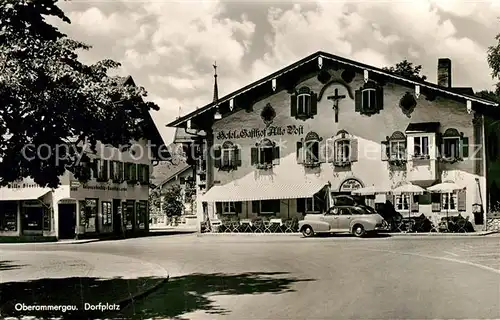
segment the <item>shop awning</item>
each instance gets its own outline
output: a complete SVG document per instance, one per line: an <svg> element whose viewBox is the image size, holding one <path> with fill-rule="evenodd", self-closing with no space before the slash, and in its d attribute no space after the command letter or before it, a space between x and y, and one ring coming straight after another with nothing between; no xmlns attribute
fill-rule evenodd
<svg viewBox="0 0 500 320"><path fill-rule="evenodd" d="M321 181L283 182L271 182L267 181L257 182L236 183L235 182L220 186L214 186L202 197L202 201L209 202L243 201L266 200L287 199L304 198L311 197L316 193L326 186L326 183Z"/></svg>
<svg viewBox="0 0 500 320"><path fill-rule="evenodd" d="M35 200L45 195L49 192L51 192L51 188L0 188L0 201L6 201L29 200Z"/></svg>

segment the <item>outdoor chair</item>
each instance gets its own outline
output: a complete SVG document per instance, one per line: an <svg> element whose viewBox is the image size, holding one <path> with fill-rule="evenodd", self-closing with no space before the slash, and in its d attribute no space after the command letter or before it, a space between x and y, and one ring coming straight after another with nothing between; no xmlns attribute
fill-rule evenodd
<svg viewBox="0 0 500 320"><path fill-rule="evenodd" d="M468 215L466 218L462 218L457 221L456 226L457 228L457 232L462 233L467 233L468 231L468 227L469 219Z"/></svg>
<svg viewBox="0 0 500 320"><path fill-rule="evenodd" d="M443 220L439 218L439 216L434 214L434 215L431 216L431 232L447 232L448 230L447 225Z"/></svg>
<svg viewBox="0 0 500 320"><path fill-rule="evenodd" d="M210 220L209 221L209 230L212 232L222 232L220 231L224 228L221 221L217 219L212 219Z"/></svg>
<svg viewBox="0 0 500 320"><path fill-rule="evenodd" d="M222 222L223 230L224 233L231 233L232 229L232 222L227 220Z"/></svg>
<svg viewBox="0 0 500 320"><path fill-rule="evenodd" d="M239 221L231 221L230 224L230 232L239 233L240 224Z"/></svg>
<svg viewBox="0 0 500 320"><path fill-rule="evenodd" d="M282 232L281 228L283 225L282 219L276 218L272 219L270 219L270 228L269 226L270 232Z"/></svg>
<svg viewBox="0 0 500 320"><path fill-rule="evenodd" d="M251 233L253 231L252 228L253 225L251 220L249 219L242 219L240 222L240 226L239 230L244 233L250 232Z"/></svg>
<svg viewBox="0 0 500 320"><path fill-rule="evenodd" d="M264 225L262 220L257 220L253 222L254 233L263 233L264 231Z"/></svg>
<svg viewBox="0 0 500 320"><path fill-rule="evenodd" d="M293 226L293 220L289 219L291 220L286 220L283 225L283 227L282 229L284 233L292 233L294 232L292 228Z"/></svg>
<svg viewBox="0 0 500 320"><path fill-rule="evenodd" d="M263 231L265 233L272 233L271 226L272 228L272 223L268 220L264 220L263 223L263 228L264 226Z"/></svg>
<svg viewBox="0 0 500 320"><path fill-rule="evenodd" d="M393 220L393 221L396 233L397 232L405 232L407 231L406 226L405 220L404 220L401 218L398 217Z"/></svg>

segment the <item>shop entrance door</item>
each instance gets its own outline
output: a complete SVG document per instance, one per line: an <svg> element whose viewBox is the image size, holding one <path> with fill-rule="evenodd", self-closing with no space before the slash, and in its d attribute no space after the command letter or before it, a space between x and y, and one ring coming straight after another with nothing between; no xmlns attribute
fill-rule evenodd
<svg viewBox="0 0 500 320"><path fill-rule="evenodd" d="M58 221L59 239L74 239L76 234L76 204L58 204Z"/></svg>

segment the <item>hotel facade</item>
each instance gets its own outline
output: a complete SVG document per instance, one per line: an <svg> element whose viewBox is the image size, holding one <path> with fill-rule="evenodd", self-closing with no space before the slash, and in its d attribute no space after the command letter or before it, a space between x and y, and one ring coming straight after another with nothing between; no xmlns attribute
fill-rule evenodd
<svg viewBox="0 0 500 320"><path fill-rule="evenodd" d="M387 189L410 183L426 188L442 182L453 182L463 188L452 193L413 195L382 195L365 197L364 201L373 206L377 202L389 201L400 214L458 214L469 218L476 230L485 229L489 204L485 139L485 118L496 114L497 104L474 96L472 89L452 87L451 60L438 59L438 84L410 79L370 66L322 52L318 52L222 98L217 97L217 83L215 83L213 102L166 125L181 128L175 142L184 143L191 162L197 166L197 215L200 222L208 219L222 219L229 216L250 219L260 216L272 216L283 219L302 218L304 214L321 212L328 204L322 191L326 190L333 195L352 194L356 189L371 186Z"/></svg>

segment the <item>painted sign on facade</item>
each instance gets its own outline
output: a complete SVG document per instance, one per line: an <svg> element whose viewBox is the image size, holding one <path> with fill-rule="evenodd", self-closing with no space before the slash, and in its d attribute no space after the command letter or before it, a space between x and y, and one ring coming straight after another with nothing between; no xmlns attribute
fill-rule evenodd
<svg viewBox="0 0 500 320"><path fill-rule="evenodd" d="M361 182L356 179L346 179L341 185L339 189L340 192L351 192L355 190L359 189L363 187L361 183Z"/></svg>
<svg viewBox="0 0 500 320"><path fill-rule="evenodd" d="M216 139L220 140L237 139L243 139L248 138L252 139L259 138L272 137L290 135L300 135L304 134L304 128L302 125L298 126L294 125L290 125L286 126L270 126L266 128L261 129L257 128L252 128L248 129L246 128L242 129L219 131L216 135Z"/></svg>

